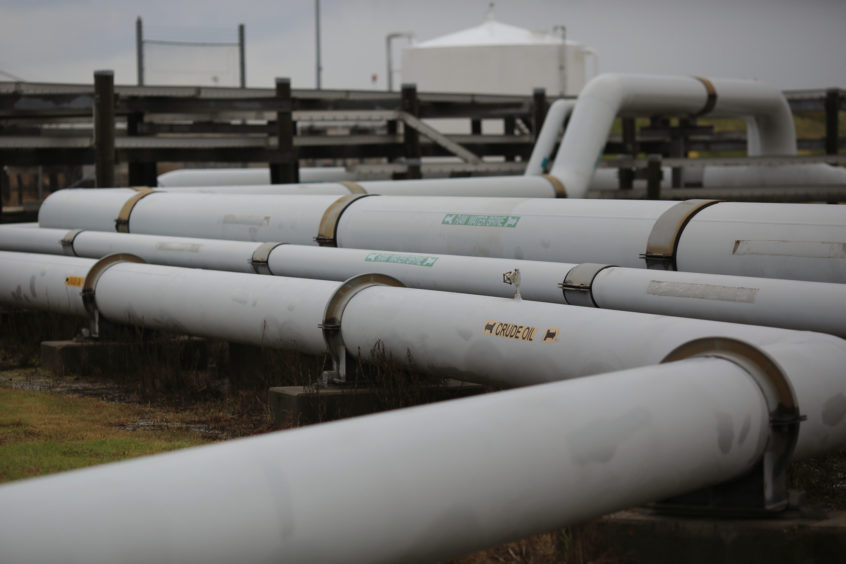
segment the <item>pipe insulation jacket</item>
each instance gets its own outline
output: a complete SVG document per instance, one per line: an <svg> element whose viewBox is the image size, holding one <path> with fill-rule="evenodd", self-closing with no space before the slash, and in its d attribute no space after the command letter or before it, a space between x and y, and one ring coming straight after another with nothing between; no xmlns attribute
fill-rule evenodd
<svg viewBox="0 0 846 564"><path fill-rule="evenodd" d="M578 263L595 262L628 267L646 267L651 239L657 238L665 250L665 269L840 283L846 280L846 209L842 206L718 202L692 200L684 202L657 201L434 197L347 196L339 200L332 196L249 196L152 193L136 201L126 220L129 232L251 241L282 241L298 244L314 244L319 234L328 230L328 244L340 247L465 255ZM115 222L127 202L136 192L127 189L99 190L62 190L47 197L38 214L40 227L115 231Z"/></svg>
<svg viewBox="0 0 846 564"><path fill-rule="evenodd" d="M742 475L760 458L769 433L767 407L754 381L737 364L718 358L697 358L673 363L412 408L238 440L0 486L0 559L7 563L215 562L437 562L496 544L573 524L619 509L680 494Z"/></svg>
<svg viewBox="0 0 846 564"><path fill-rule="evenodd" d="M177 194L182 194L194 192L213 194L268 195L289 195L328 194L343 195L364 193L397 196L428 196L525 197L545 198L564 197L565 195L556 179L551 179L539 174L528 176L482 177L405 180L358 181L354 182L332 183L242 185L227 185L189 187L159 190Z"/></svg>
<svg viewBox="0 0 846 564"><path fill-rule="evenodd" d="M503 283L503 274L516 268L521 272L520 295L527 300L588 306L822 332L846 338L846 285L842 284L638 269L597 265L589 272L593 278L570 281L582 283L581 295L562 288L578 265L567 263L337 248L176 237L22 227L0 225L0 250L60 254L97 258L116 253L131 253L153 264L341 281L364 273L379 273L395 277L408 287L512 298L515 286Z"/></svg>
<svg viewBox="0 0 846 564"><path fill-rule="evenodd" d="M811 394L822 407L803 423L796 452L819 452L832 443L846 443L846 377L846 341L826 334L508 299L377 285L363 288L350 298L338 322L342 342L348 354L365 361L386 356L434 375L508 386L520 386L657 364L677 347L694 340L714 336L737 339L759 348L781 366L801 368L822 386ZM118 261L99 273L92 298L100 315L108 321L277 348L290 348L313 354L328 351L321 328L329 301L341 285L335 282L189 269ZM67 274L93 263L88 259L34 255L0 252L0 271L18 270L17 278L0 277L0 304L50 310L52 296L18 283L22 280L43 278L39 285L64 285ZM56 260L56 268L44 269L46 259Z"/></svg>

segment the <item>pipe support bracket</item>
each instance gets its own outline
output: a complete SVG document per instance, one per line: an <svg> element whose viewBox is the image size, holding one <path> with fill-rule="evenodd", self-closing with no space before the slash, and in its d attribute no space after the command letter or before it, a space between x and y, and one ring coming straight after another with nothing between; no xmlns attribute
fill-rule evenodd
<svg viewBox="0 0 846 564"><path fill-rule="evenodd" d="M548 174L543 174L542 177L544 178L552 185L556 198L567 198L567 192L565 186L561 180L555 176Z"/></svg>
<svg viewBox="0 0 846 564"><path fill-rule="evenodd" d="M324 313L323 321L319 326L322 330L325 341L333 362L333 369L322 373L322 385L346 383L346 350L341 334L341 323L344 310L353 297L363 289L374 286L382 286L405 287L403 283L392 276L374 273L353 276L342 283L335 291L327 303Z"/></svg>
<svg viewBox="0 0 846 564"><path fill-rule="evenodd" d="M565 303L576 306L591 307L597 308L598 306L593 298L592 289L593 282L597 274L601 271L614 265L590 263L582 263L569 270L564 279L559 285L562 290Z"/></svg>
<svg viewBox="0 0 846 564"><path fill-rule="evenodd" d="M129 220L132 212L137 202L156 191L147 187L134 187L132 188L138 192L126 201L119 212L118 216L115 220L115 231L123 233L129 233Z"/></svg>
<svg viewBox="0 0 846 564"><path fill-rule="evenodd" d="M64 254L70 256L78 256L75 251L74 247L73 247L76 237L86 229L76 229L67 232L61 240L60 243L62 247Z"/></svg>
<svg viewBox="0 0 846 564"><path fill-rule="evenodd" d="M647 269L668 270L673 271L677 269L676 256L678 245L683 230L691 219L704 208L720 202L718 200L693 199L680 202L663 212L655 222L648 238L646 252L639 256L645 260Z"/></svg>
<svg viewBox="0 0 846 564"><path fill-rule="evenodd" d="M286 244L287 243L266 242L256 248L250 258L250 264L256 274L269 275L273 274L269 267L269 257L272 251L279 246Z"/></svg>
<svg viewBox="0 0 846 564"><path fill-rule="evenodd" d="M354 202L361 198L375 196L372 194L350 194L339 198L327 207L322 217L319 225L318 234L315 238L315 240L319 246L336 247L337 224L341 216L348 207Z"/></svg>
<svg viewBox="0 0 846 564"><path fill-rule="evenodd" d="M81 292L83 304L89 316L89 321L88 336L94 338L99 337L99 312L97 308L95 297L96 291L96 286L101 276L107 269L116 264L124 262L141 263L146 263L146 261L135 255L128 253L115 253L106 256L98 260L91 268L86 275Z"/></svg>
<svg viewBox="0 0 846 564"><path fill-rule="evenodd" d="M762 350L741 340L723 337L705 337L688 342L676 348L663 359L662 363L703 356L723 358L738 365L752 377L762 392L768 408L770 433L760 465L763 481L763 492L762 507L769 512L783 510L788 506L789 500L787 485L787 468L798 438L800 422L806 418L800 414L797 398L789 379L778 364Z"/></svg>
<svg viewBox="0 0 846 564"><path fill-rule="evenodd" d="M368 194L368 192L359 184L355 182L349 181L343 181L339 183L344 186L349 190L350 194Z"/></svg>
<svg viewBox="0 0 846 564"><path fill-rule="evenodd" d="M691 114L690 118L696 118L707 114L713 111L716 105L717 99L717 92L712 82L707 78L695 76L694 78L702 83L706 90L707 96L705 105L698 112Z"/></svg>

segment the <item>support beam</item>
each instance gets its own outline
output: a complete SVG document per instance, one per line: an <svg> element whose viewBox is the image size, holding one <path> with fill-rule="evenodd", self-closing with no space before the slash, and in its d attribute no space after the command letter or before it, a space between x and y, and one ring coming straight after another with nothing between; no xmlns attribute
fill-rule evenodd
<svg viewBox="0 0 846 564"><path fill-rule="evenodd" d="M294 125L291 108L291 84L289 78L276 78L276 99L284 109L276 113L276 121L277 153L270 165L271 183L275 184L286 183L299 183L299 167L293 139L294 135Z"/></svg>
<svg viewBox="0 0 846 564"><path fill-rule="evenodd" d="M115 187L115 109L114 86L114 73L110 70L99 70L94 73L95 94L94 101L94 139L96 174L96 187Z"/></svg>
<svg viewBox="0 0 846 564"><path fill-rule="evenodd" d="M404 143L405 155L407 166L406 179L418 179L422 178L421 167L421 151L418 130L407 125L404 128ZM401 91L401 108L404 113L415 117L419 117L419 103L416 84L402 84Z"/></svg>

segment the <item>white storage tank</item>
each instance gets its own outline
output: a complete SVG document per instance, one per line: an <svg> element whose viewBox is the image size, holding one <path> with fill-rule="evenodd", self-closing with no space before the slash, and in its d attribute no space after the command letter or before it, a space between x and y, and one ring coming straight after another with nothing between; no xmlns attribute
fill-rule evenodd
<svg viewBox="0 0 846 564"><path fill-rule="evenodd" d="M525 29L495 21L492 9L482 25L412 45L403 50L401 71L403 83L416 83L418 91L528 95L537 87L545 88L548 96L577 95L587 81L598 73L598 58L596 52L582 44L564 39L564 26L557 26L552 33Z"/></svg>

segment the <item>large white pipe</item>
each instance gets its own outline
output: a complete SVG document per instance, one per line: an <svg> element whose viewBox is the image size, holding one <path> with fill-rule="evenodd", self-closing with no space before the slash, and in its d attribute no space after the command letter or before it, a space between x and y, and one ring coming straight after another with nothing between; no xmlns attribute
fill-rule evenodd
<svg viewBox="0 0 846 564"><path fill-rule="evenodd" d="M738 366L724 359L697 359L408 409L245 439L0 486L0 560L6 563L220 562L436 562L518 538L580 522L619 509L690 491L742 475L760 458L769 435L767 407L754 381Z"/></svg>
<svg viewBox="0 0 846 564"><path fill-rule="evenodd" d="M111 253L132 253L150 263L156 264L340 281L364 273L381 273L397 278L408 287L504 297L514 296L515 287L503 282L503 274L516 268L521 272L520 295L527 300L580 305L822 332L846 337L846 285L750 277L636 269L598 265L589 270L585 279L571 279L570 273L577 265L569 263L337 248L176 237L6 226L0 226L0 250L73 255L98 259ZM568 282L582 285L578 294L562 291L562 284Z"/></svg>
<svg viewBox="0 0 846 564"><path fill-rule="evenodd" d="M0 302L13 306L46 310L62 314L81 316L87 315L81 294L83 283L87 274L96 261L91 259L33 254L0 252L0 256L3 260L0 269Z"/></svg>
<svg viewBox="0 0 846 564"><path fill-rule="evenodd" d="M558 99L550 106L543 124L538 134L533 151L527 164L524 175L541 175L547 171L559 133L575 105L575 100Z"/></svg>
<svg viewBox="0 0 846 564"><path fill-rule="evenodd" d="M282 241L298 244L314 244L320 234L330 244L345 247L581 263L594 262L641 268L652 261L667 269L828 282L846 282L846 257L840 246L846 242L846 207L803 204L737 203L494 198L362 197L348 202L331 196L249 196L152 193L136 201L130 213L120 213L137 192L127 189L112 189L101 195L98 190L62 190L46 198L38 215L41 227L114 231L117 217L122 215L130 232L254 241Z"/></svg>
<svg viewBox="0 0 846 564"><path fill-rule="evenodd" d="M182 187L232 185L248 186L253 185L266 185L271 183L269 168L262 168L219 168L197 169L178 169L158 175L157 182L160 187ZM343 167L301 167L299 171L301 183L318 182L335 182L355 180L356 176L348 171Z"/></svg>
<svg viewBox="0 0 846 564"><path fill-rule="evenodd" d="M565 195L556 180L539 174L530 176L484 177L409 180L388 180L333 183L291 184L272 184L245 186L227 186L223 185L190 187L171 189L170 192L181 193L192 192L226 194L275 194L279 195L300 194L377 194L397 196L423 195L428 196L464 196L552 198Z"/></svg>
<svg viewBox="0 0 846 564"><path fill-rule="evenodd" d="M751 155L796 155L796 138L790 109L782 93L769 85L758 82L726 79L705 79L689 77L617 74L603 74L591 80L580 93L550 173L562 181L570 197L584 197L616 115L704 115L723 117L748 117L756 124L749 132Z"/></svg>
<svg viewBox="0 0 846 564"><path fill-rule="evenodd" d="M786 343L822 347L817 356L839 375L846 364L846 342L835 337L816 333L508 299L376 285L354 291L337 323L342 342L351 355L364 359L377 358L381 351L399 361L433 374L509 386L533 384L658 363L675 348L688 341L715 335L740 339L766 351L780 363L783 359L777 348ZM108 321L318 354L328 349L321 329L330 300L341 285L335 282L208 271L118 261L88 283L98 314ZM79 265L91 265L91 260L0 252L0 268L17 271L16 278L0 278L0 300L7 304L51 310L53 295L19 285L20 280L42 277L41 285L66 285L67 271L79 276ZM58 295L83 289L81 279ZM44 269L51 259L57 266ZM79 307L68 313L84 313Z"/></svg>

